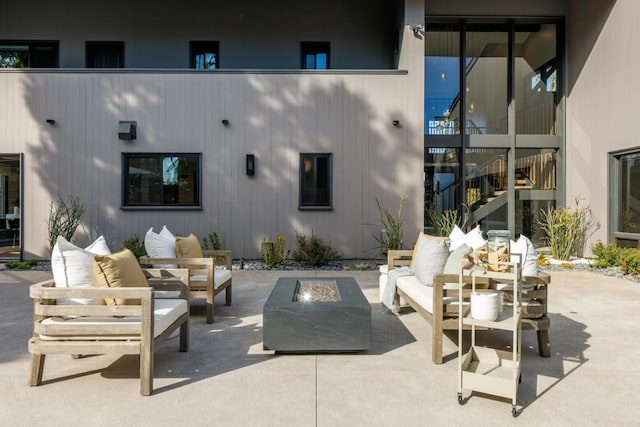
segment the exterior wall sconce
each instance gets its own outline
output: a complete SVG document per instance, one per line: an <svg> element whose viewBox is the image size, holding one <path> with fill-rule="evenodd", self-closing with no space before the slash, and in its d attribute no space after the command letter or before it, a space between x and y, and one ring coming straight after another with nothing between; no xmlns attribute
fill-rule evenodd
<svg viewBox="0 0 640 427"><path fill-rule="evenodd" d="M398 120L393 120L392 122L393 126L397 127L398 128L402 127L401 126L400 121Z"/></svg>
<svg viewBox="0 0 640 427"><path fill-rule="evenodd" d="M137 121L119 121L118 136L120 140L132 140L136 139L136 135Z"/></svg>
<svg viewBox="0 0 640 427"><path fill-rule="evenodd" d="M246 175L251 177L255 175L256 167L255 159L255 155L253 154L247 154L246 157Z"/></svg>
<svg viewBox="0 0 640 427"><path fill-rule="evenodd" d="M224 126L229 126L229 122L230 123L228 119L222 119L221 122Z"/></svg>
<svg viewBox="0 0 640 427"><path fill-rule="evenodd" d="M57 122L53 119L46 119L46 123L47 123L52 126L54 126L56 123Z"/></svg>

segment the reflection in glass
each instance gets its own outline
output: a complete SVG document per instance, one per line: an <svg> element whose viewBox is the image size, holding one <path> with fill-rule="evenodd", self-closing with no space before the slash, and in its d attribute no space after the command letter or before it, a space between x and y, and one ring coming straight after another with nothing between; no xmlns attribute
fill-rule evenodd
<svg viewBox="0 0 640 427"><path fill-rule="evenodd" d="M640 233L640 153L631 153L619 157L617 184L619 204L618 213L618 231L632 233Z"/></svg>
<svg viewBox="0 0 640 427"><path fill-rule="evenodd" d="M507 156L507 149L487 149L475 148L465 150L466 198L471 214L471 223L479 222L483 230L496 229L508 229L507 214L507 192L508 186L507 173L508 169Z"/></svg>
<svg viewBox="0 0 640 427"><path fill-rule="evenodd" d="M459 134L460 72L459 27L455 25L437 25L433 24L428 27L425 39L425 98L424 102L425 114L425 134L432 135L448 135Z"/></svg>
<svg viewBox="0 0 640 427"><path fill-rule="evenodd" d="M127 185L124 204L128 206L164 206L168 205L181 206L199 206L199 156L187 154L173 155L151 154L140 155L125 154L125 168L126 172L125 181Z"/></svg>
<svg viewBox="0 0 640 427"><path fill-rule="evenodd" d="M523 234L530 238L536 244L543 244L544 234L538 225L540 211L555 207L556 193L556 150L548 149L517 149L515 165L515 230L516 236Z"/></svg>
<svg viewBox="0 0 640 427"><path fill-rule="evenodd" d="M460 168L459 149L429 147L425 151L424 177L425 193L425 225L428 227L434 227L434 216L442 213L447 210L455 210L459 209L461 205L460 194Z"/></svg>
<svg viewBox="0 0 640 427"><path fill-rule="evenodd" d="M474 25L469 25L469 30L466 34L467 49L466 54L466 100L465 104L466 112L465 134L507 134L508 129L507 110L508 32L504 31L496 31L496 26Z"/></svg>
<svg viewBox="0 0 640 427"><path fill-rule="evenodd" d="M556 24L521 24L516 27L515 40L515 68L516 132L520 134L557 134L556 114L557 72L558 61L556 55Z"/></svg>

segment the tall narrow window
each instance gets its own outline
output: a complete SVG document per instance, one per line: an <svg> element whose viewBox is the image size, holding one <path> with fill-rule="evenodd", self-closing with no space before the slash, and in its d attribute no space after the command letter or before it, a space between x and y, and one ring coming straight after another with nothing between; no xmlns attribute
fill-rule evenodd
<svg viewBox="0 0 640 427"><path fill-rule="evenodd" d="M300 155L300 196L299 209L304 210L328 210L332 209L332 156L330 153L316 153L310 154L308 153Z"/></svg>
<svg viewBox="0 0 640 427"><path fill-rule="evenodd" d="M197 153L123 153L123 185L122 208L164 208L201 208L201 155Z"/></svg>
<svg viewBox="0 0 640 427"><path fill-rule="evenodd" d="M88 41L86 44L86 68L124 68L124 42L112 41Z"/></svg>
<svg viewBox="0 0 640 427"><path fill-rule="evenodd" d="M220 67L219 62L219 42L215 41L190 41L190 67L196 69L217 69Z"/></svg>
<svg viewBox="0 0 640 427"><path fill-rule="evenodd" d="M58 41L0 41L0 68L58 68Z"/></svg>
<svg viewBox="0 0 640 427"><path fill-rule="evenodd" d="M301 69L330 69L330 42L301 42Z"/></svg>

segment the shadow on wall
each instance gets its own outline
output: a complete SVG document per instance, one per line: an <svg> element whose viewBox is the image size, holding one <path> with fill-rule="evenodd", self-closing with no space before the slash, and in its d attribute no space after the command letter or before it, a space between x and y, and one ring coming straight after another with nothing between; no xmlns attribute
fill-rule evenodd
<svg viewBox="0 0 640 427"><path fill-rule="evenodd" d="M201 74L153 74L153 79L143 74L109 73L27 73L16 75L24 81L27 106L41 134L25 148L38 179L32 187L45 189L50 199L69 195L78 196L87 209L80 245L103 233L112 249L119 249L124 241L136 234L143 236L148 228L166 225L177 235L203 236L215 229L238 258L259 258L262 237L284 233L289 249L294 249L296 232L315 233L332 242L346 257L367 257L375 246L368 223L377 222L376 197L383 206L396 206L400 194L409 194L406 224L417 224L422 202L422 136L413 134L407 119L407 75L391 71L387 73ZM121 152L174 152L202 152L202 211L121 211ZM329 153L333 154L333 208L332 212L298 211L300 153ZM118 141L117 125L120 120L138 120L138 139L128 142ZM27 194L33 206L41 206L42 217L32 221L43 226L33 234L46 236L46 206L41 193ZM245 155L254 153L257 166L254 178L245 175ZM56 118L56 126L41 124L43 116ZM229 126L221 125L221 118L229 120ZM397 119L403 126L393 126Z"/></svg>
<svg viewBox="0 0 640 427"><path fill-rule="evenodd" d="M567 62L568 66L567 75L568 89L566 92L568 96L570 95L603 29L615 5L617 0L569 0L568 4L567 29L567 47L570 57Z"/></svg>

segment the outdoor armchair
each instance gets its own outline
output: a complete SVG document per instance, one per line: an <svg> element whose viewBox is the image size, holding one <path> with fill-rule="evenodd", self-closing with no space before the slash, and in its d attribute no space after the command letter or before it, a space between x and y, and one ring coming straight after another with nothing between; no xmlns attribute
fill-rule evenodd
<svg viewBox="0 0 640 427"><path fill-rule="evenodd" d="M140 394L147 396L153 392L154 356L154 347L179 328L180 332L179 345L180 351L188 352L189 340L189 317L188 272L184 270L168 270L148 269L143 271L148 278L152 278L153 287L56 287L53 280L33 284L30 288L30 295L34 303L33 337L29 339L28 346L31 357L30 386L36 386L42 383L46 354L92 355L97 354L138 354L140 358ZM178 298L155 299L154 288L163 289L166 285L178 290ZM105 305L106 301L127 301L114 305ZM82 304L76 303L78 299L90 300ZM161 275L170 276L165 282Z"/></svg>

